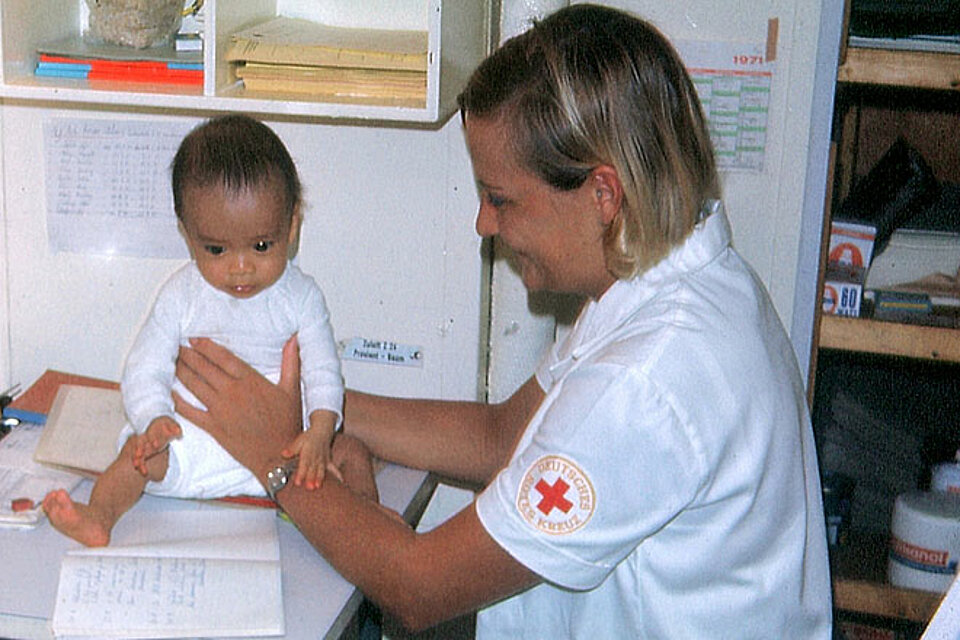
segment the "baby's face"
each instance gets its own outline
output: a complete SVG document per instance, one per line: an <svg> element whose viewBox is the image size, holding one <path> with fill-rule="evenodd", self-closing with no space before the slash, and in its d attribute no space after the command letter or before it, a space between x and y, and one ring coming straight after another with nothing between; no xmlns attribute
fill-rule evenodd
<svg viewBox="0 0 960 640"><path fill-rule="evenodd" d="M283 273L287 262L289 249L296 239L297 215L291 220L285 212L282 190L274 181L264 186L232 192L219 185L203 186L189 185L183 189L182 226L192 255L201 274L210 285L237 298L250 298L273 285Z"/></svg>

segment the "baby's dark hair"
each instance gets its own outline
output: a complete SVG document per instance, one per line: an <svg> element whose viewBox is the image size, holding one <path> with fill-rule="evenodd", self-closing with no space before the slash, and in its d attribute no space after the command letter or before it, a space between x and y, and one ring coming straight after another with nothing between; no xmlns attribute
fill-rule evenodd
<svg viewBox="0 0 960 640"><path fill-rule="evenodd" d="M284 144L269 127L255 119L241 114L231 114L210 119L193 129L180 144L171 166L173 198L176 215L181 219L183 214L183 193L186 186L199 186L222 185L230 192L238 192L251 187L259 187L274 179L283 187L286 213L292 217L300 205L302 188L296 167Z"/></svg>

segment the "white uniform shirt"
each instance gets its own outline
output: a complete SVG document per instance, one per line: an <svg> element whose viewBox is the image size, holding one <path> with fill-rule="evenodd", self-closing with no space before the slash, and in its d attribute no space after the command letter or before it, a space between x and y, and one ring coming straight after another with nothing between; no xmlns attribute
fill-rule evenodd
<svg viewBox="0 0 960 640"><path fill-rule="evenodd" d="M598 300L587 304L567 338L550 350L536 374L547 396L526 429L509 463L475 502L485 530L507 551L546 582L484 610L478 616L478 638L683 638L830 638L831 619L830 585L819 479L805 394L791 345L761 284L730 245L729 223L721 210L700 223L689 239L649 272L631 281L618 281Z"/></svg>
<svg viewBox="0 0 960 640"><path fill-rule="evenodd" d="M171 442L170 466L162 483L149 483L146 490L153 494L203 498L242 494L264 495L263 487L251 473L231 457L210 435L173 411L171 388L198 406L202 406L175 378L175 364L179 347L193 337L208 337L223 345L273 381L278 381L284 343L296 332L300 350L305 419L314 410L325 409L342 416L343 384L340 362L323 294L315 281L290 263L278 281L252 298L239 299L208 285L192 261L173 274L163 287L127 358L121 385L129 426L120 437L120 447L132 431L143 433L151 421L162 414L173 417L183 429L183 438Z"/></svg>

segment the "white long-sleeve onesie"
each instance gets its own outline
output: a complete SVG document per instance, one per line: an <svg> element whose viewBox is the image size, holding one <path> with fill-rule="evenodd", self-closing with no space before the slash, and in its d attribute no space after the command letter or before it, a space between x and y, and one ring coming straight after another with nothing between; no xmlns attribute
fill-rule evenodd
<svg viewBox="0 0 960 640"><path fill-rule="evenodd" d="M203 406L175 379L175 365L179 347L193 337L207 337L224 346L274 382L279 379L283 345L295 332L299 339L305 420L315 410L326 409L342 417L343 384L340 363L323 293L315 281L290 263L278 282L248 300L235 298L208 285L193 262L176 271L162 288L127 358L121 385L129 425L120 436L120 447L132 432L143 433L154 418L168 415L177 421L183 432L182 438L170 442L170 464L163 482L149 483L146 490L151 494L196 498L210 498L231 495L264 495L263 488L257 479L222 448L208 433L174 412L171 391L175 390L194 405Z"/></svg>

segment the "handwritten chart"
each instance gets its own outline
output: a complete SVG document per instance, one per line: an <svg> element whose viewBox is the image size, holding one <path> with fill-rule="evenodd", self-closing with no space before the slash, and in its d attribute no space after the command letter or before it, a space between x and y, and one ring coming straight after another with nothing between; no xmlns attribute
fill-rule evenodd
<svg viewBox="0 0 960 640"><path fill-rule="evenodd" d="M169 166L179 144L192 125L174 122L51 118L44 123L45 170L49 243L52 251L62 252L168 258L187 258L187 249L178 232L171 191Z"/></svg>

